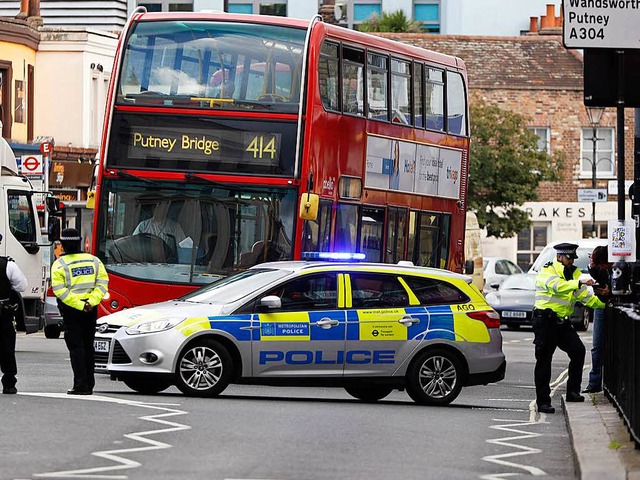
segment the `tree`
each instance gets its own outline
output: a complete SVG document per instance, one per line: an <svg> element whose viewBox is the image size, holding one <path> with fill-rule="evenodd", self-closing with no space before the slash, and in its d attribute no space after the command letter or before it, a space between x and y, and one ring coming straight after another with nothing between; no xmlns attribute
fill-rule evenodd
<svg viewBox="0 0 640 480"><path fill-rule="evenodd" d="M418 33L422 32L422 23L415 21L410 21L402 10L398 10L390 13L383 11L381 16L374 15L358 25L358 30L365 32L382 32L405 33Z"/></svg>
<svg viewBox="0 0 640 480"><path fill-rule="evenodd" d="M537 148L538 137L526 127L526 119L520 115L480 101L470 108L470 117L472 128L472 134L469 171L468 208L476 213L480 226L487 229L487 235L499 238L508 238L529 227L530 221L526 212L519 208L524 202L537 200L537 188L542 181L558 181L564 162L564 156L561 152L553 157Z"/></svg>

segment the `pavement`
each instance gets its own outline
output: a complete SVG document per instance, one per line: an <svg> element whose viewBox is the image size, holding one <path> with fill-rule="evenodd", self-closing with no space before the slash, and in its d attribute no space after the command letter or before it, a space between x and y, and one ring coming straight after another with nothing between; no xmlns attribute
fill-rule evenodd
<svg viewBox="0 0 640 480"><path fill-rule="evenodd" d="M631 439L630 433L618 412L609 399L602 392L595 394L585 394L585 403L576 403L566 402L563 394L562 399L562 405L574 454L577 478L583 480L640 480L640 449L636 449L635 444Z"/></svg>

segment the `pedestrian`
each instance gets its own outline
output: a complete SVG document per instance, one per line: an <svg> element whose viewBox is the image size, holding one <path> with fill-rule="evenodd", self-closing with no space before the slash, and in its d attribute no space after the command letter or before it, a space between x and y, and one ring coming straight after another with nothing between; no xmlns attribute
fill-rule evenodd
<svg viewBox="0 0 640 480"><path fill-rule="evenodd" d="M26 277L12 258L0 256L0 369L3 373L2 380L3 394L16 394L17 372L17 365L15 353L16 339L15 316L18 306L16 299L17 292L22 292L26 290L28 283ZM0 244L3 238L0 233Z"/></svg>
<svg viewBox="0 0 640 480"><path fill-rule="evenodd" d="M556 259L544 265L536 277L536 288L533 318L534 341L536 362L534 373L536 392L536 400L538 411L542 413L555 413L555 408L551 405L550 386L552 357L557 347L566 352L570 359L567 385L566 402L584 402L584 396L580 395L580 386L585 354L585 347L571 324L570 319L577 301L590 308L604 308L605 304L594 295L587 287L595 283L594 279L580 280L581 271L574 265L574 260L578 257L576 253L578 245L569 243L560 243L554 247L556 251Z"/></svg>
<svg viewBox="0 0 640 480"><path fill-rule="evenodd" d="M97 307L108 291L108 277L105 267L97 257L81 251L81 237L77 229L67 228L62 231L60 238L64 252L54 263L51 268L51 281L52 289L57 298L64 325L64 339L70 354L70 359L74 377L73 386L67 393L71 395L92 395L95 383L94 370L95 366L94 353L94 340L97 317Z"/></svg>
<svg viewBox="0 0 640 480"><path fill-rule="evenodd" d="M582 393L596 393L602 391L602 356L604 351L605 323L605 309L596 309L594 312L591 356L592 358L592 367L590 372L588 385ZM611 295L610 286L610 275L612 264L608 259L608 246L596 246L590 256L589 273L592 277L597 282L594 286L594 291L600 300L606 304Z"/></svg>

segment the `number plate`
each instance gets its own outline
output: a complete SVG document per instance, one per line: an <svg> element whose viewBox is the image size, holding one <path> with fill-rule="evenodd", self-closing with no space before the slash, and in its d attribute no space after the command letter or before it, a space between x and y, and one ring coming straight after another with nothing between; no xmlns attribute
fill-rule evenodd
<svg viewBox="0 0 640 480"><path fill-rule="evenodd" d="M104 353L108 353L109 351L109 341L107 340L94 340L94 351L97 352Z"/></svg>
<svg viewBox="0 0 640 480"><path fill-rule="evenodd" d="M527 317L527 313L523 311L503 311L502 313L502 317L507 318L525 318Z"/></svg>

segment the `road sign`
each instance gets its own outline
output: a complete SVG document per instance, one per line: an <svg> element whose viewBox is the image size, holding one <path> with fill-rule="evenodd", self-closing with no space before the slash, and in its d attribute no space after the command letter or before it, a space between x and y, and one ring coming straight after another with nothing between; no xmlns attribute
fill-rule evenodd
<svg viewBox="0 0 640 480"><path fill-rule="evenodd" d="M42 157L42 155L29 155L27 156L23 156L21 160L21 173L24 175L42 175L44 171Z"/></svg>
<svg viewBox="0 0 640 480"><path fill-rule="evenodd" d="M607 202L608 198L607 189L578 189L578 202Z"/></svg>
<svg viewBox="0 0 640 480"><path fill-rule="evenodd" d="M40 152L44 155L49 155L52 151L52 143L48 142L42 142L40 146Z"/></svg>
<svg viewBox="0 0 640 480"><path fill-rule="evenodd" d="M563 5L563 38L566 48L615 48L620 49L629 48L633 49L640 48L640 31L637 27L640 23L640 0L564 0Z"/></svg>

